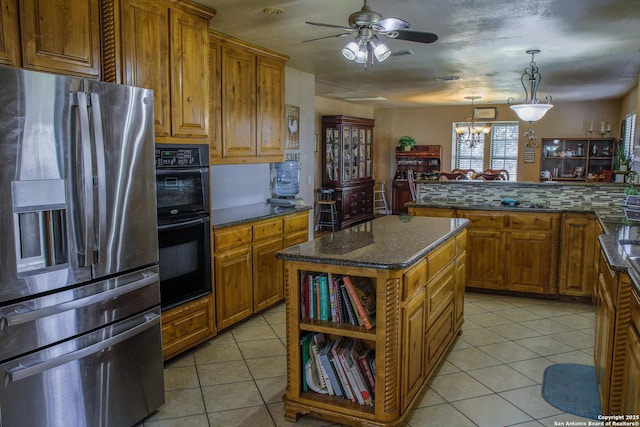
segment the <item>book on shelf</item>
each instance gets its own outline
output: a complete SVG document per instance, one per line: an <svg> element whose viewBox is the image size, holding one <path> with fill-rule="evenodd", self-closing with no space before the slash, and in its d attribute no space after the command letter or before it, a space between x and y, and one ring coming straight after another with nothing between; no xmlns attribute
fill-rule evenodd
<svg viewBox="0 0 640 427"><path fill-rule="evenodd" d="M319 358L321 363L324 370L327 374L333 393L330 392L330 394L334 394L338 396L343 396L343 390L334 367L331 361L332 356L331 349L333 345L333 341L326 341L325 343L318 353Z"/></svg>
<svg viewBox="0 0 640 427"><path fill-rule="evenodd" d="M367 329L373 328L376 322L375 315L376 295L375 286L370 278L334 274L330 273L305 273L302 279L300 300L301 308L300 316L304 319L329 321L337 323L347 323L357 326L363 326Z"/></svg>
<svg viewBox="0 0 640 427"><path fill-rule="evenodd" d="M320 360L319 355L321 348L324 344L325 339L323 334L319 333L313 334L312 342L310 346L311 353L315 364L315 368L318 374L319 384L322 389L326 389L329 394L334 394L331 385L328 380L327 382L328 376L323 367Z"/></svg>
<svg viewBox="0 0 640 427"><path fill-rule="evenodd" d="M371 329L375 324L375 309L376 305L375 298L375 289L369 280L365 278L356 278L352 279L350 276L344 276L342 280L349 294L350 299L355 310L359 323L365 326L366 329Z"/></svg>
<svg viewBox="0 0 640 427"><path fill-rule="evenodd" d="M339 379L341 383L342 388L346 397L353 402L356 401L355 397L347 379L346 374L340 361L338 357L345 339L344 337L338 337L334 342L331 348L331 352L332 356L331 361L334 366Z"/></svg>
<svg viewBox="0 0 640 427"><path fill-rule="evenodd" d="M300 346L301 344L301 372L305 372L306 365L310 358L310 343L313 337L313 333L307 333L302 336ZM302 375L302 388L304 392L309 391L309 386L306 379L306 375Z"/></svg>
<svg viewBox="0 0 640 427"><path fill-rule="evenodd" d="M317 276L318 286L319 312L319 319L321 320L328 321L329 319L330 308L329 305L329 292L328 279L326 274L321 274Z"/></svg>
<svg viewBox="0 0 640 427"><path fill-rule="evenodd" d="M368 387L372 397L375 397L375 376L371 367L373 365L375 365L375 351L371 348L363 349L357 357L357 361L363 374L366 383Z"/></svg>

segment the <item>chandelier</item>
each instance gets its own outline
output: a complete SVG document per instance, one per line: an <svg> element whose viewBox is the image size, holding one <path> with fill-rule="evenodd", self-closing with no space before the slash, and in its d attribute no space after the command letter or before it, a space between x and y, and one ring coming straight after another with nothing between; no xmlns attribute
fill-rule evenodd
<svg viewBox="0 0 640 427"><path fill-rule="evenodd" d="M472 104L472 109L470 114L465 123L466 124L458 124L455 129L458 143L466 143L472 148L477 145L484 143L484 138L490 131L490 127L476 122L476 112L474 106L474 100L482 98L479 96L465 96L465 99L470 99Z"/></svg>
<svg viewBox="0 0 640 427"><path fill-rule="evenodd" d="M358 30L358 34L354 41L349 42L342 50L342 53L344 57L357 63L364 64L365 68L368 61L370 58L372 67L374 64L374 58L379 62L386 60L391 54L390 48L380 41L371 28L363 27Z"/></svg>
<svg viewBox="0 0 640 427"><path fill-rule="evenodd" d="M510 97L507 101L511 108L518 116L522 120L531 123L540 119L544 116L547 111L553 107L551 103L551 96L546 96L547 104L539 104L536 95L541 79L541 75L534 61L534 55L540 53L540 50L532 49L525 52L531 55L531 61L528 67L526 67L521 77L521 82L525 92L525 99L522 104L511 105L515 98ZM530 91L527 90L527 86L524 80L528 80L530 87Z"/></svg>

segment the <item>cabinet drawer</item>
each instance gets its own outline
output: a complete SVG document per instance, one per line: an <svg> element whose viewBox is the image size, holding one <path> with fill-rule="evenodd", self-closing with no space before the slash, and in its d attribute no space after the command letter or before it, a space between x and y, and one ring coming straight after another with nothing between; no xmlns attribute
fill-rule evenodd
<svg viewBox="0 0 640 427"><path fill-rule="evenodd" d="M215 251L218 251L235 247L244 244L250 243L252 240L252 227L249 225L243 225L234 227L226 228L222 230L214 232Z"/></svg>
<svg viewBox="0 0 640 427"><path fill-rule="evenodd" d="M550 214L529 214L523 213L518 215L512 214L508 214L508 227L515 228L532 230L548 230L552 229L554 216Z"/></svg>
<svg viewBox="0 0 640 427"><path fill-rule="evenodd" d="M253 225L253 239L257 240L282 234L283 224L281 218L271 220L258 222Z"/></svg>
<svg viewBox="0 0 640 427"><path fill-rule="evenodd" d="M416 290L425 285L427 280L427 265L426 260L423 260L411 268L404 274L403 282L403 293L402 297L404 301L416 292Z"/></svg>
<svg viewBox="0 0 640 427"><path fill-rule="evenodd" d="M428 276L427 280L430 280L434 277L449 263L454 261L456 254L456 239L451 239L427 256L428 264Z"/></svg>
<svg viewBox="0 0 640 427"><path fill-rule="evenodd" d="M293 233L287 234L284 237L283 244L283 248L285 248L308 241L308 232L305 228L305 230L301 230Z"/></svg>
<svg viewBox="0 0 640 427"><path fill-rule="evenodd" d="M299 215L289 216L284 218L284 233L287 233L298 230L306 230L308 227L308 214L301 214Z"/></svg>
<svg viewBox="0 0 640 427"><path fill-rule="evenodd" d="M211 296L205 297L162 313L162 329L163 355L165 360L180 353L189 348L214 336L215 330L212 311Z"/></svg>
<svg viewBox="0 0 640 427"><path fill-rule="evenodd" d="M497 214L488 212L476 211L462 211L460 215L463 218L469 219L471 222L470 226L473 228L504 228L506 225L506 215L502 214Z"/></svg>
<svg viewBox="0 0 640 427"><path fill-rule="evenodd" d="M427 283L427 324L429 328L445 309L454 299L455 282L455 264L453 262L432 280Z"/></svg>

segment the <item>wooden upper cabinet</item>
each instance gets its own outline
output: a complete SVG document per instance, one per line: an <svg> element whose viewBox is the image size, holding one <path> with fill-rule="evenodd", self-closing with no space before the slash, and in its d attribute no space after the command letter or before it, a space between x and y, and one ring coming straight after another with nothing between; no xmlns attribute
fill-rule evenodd
<svg viewBox="0 0 640 427"><path fill-rule="evenodd" d="M20 47L20 41L18 19L17 4L17 0L0 0L0 64L11 66L21 66Z"/></svg>
<svg viewBox="0 0 640 427"><path fill-rule="evenodd" d="M106 39L114 38L115 42L105 44L105 80L152 89L154 93L154 110L156 142L168 142L209 143L209 68L207 34L209 19L214 15L214 11L186 0L119 0L119 2L106 2L103 13L107 18L112 12L115 17L111 26L106 18L102 28Z"/></svg>
<svg viewBox="0 0 640 427"><path fill-rule="evenodd" d="M96 78L100 76L100 13L99 0L20 0L21 39L23 58L23 67L37 70ZM6 10L3 4L3 15Z"/></svg>
<svg viewBox="0 0 640 427"><path fill-rule="evenodd" d="M209 37L208 41L209 49L208 62L209 60L209 79L210 85L209 96L209 132L210 136L209 149L210 159L222 158L222 137L221 133L222 129L221 118L221 52L222 47L220 38L215 36L213 32L209 32Z"/></svg>
<svg viewBox="0 0 640 427"><path fill-rule="evenodd" d="M209 85L207 37L208 21L173 8L170 13L171 40L170 45L172 71L171 75L172 123L172 136L179 137L208 136L208 122L209 118L208 103L208 89Z"/></svg>
<svg viewBox="0 0 640 427"><path fill-rule="evenodd" d="M122 30L123 84L147 88L154 90L154 119L156 136L165 137L170 135L171 128L170 97L170 73L168 57L169 49L169 35L166 31L170 12L166 6L159 2L150 2L146 0L124 0L121 7L122 19Z"/></svg>
<svg viewBox="0 0 640 427"><path fill-rule="evenodd" d="M259 57L257 62L258 82L258 91L257 96L258 102L257 115L258 139L257 144L258 156L281 156L284 151L284 85L285 75L284 64L282 61L278 61L263 57Z"/></svg>
<svg viewBox="0 0 640 427"><path fill-rule="evenodd" d="M211 105L210 120L210 155L212 163L259 163L284 161L284 100L285 62L287 57L214 32L209 31L209 71L211 80L209 99Z"/></svg>
<svg viewBox="0 0 640 427"><path fill-rule="evenodd" d="M233 46L223 45L222 50L222 74L223 78L222 91L223 157L233 158L238 157L255 157L257 153L256 146L256 70L255 55L247 50Z"/></svg>

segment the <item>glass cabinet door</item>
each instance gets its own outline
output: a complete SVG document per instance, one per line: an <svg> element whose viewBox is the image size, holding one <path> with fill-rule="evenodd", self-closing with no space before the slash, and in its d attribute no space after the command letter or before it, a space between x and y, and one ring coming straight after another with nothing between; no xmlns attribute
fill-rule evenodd
<svg viewBox="0 0 640 427"><path fill-rule="evenodd" d="M353 177L353 170L352 166L353 162L353 157L351 149L352 145L351 127L344 126L343 129L343 145L342 149L343 157L343 162L342 167L343 177L342 182L348 182L352 181Z"/></svg>
<svg viewBox="0 0 640 427"><path fill-rule="evenodd" d="M339 129L333 128L327 128L325 132L325 142L326 170L325 172L327 181L338 181L340 176L339 174L340 160L340 145L339 147L340 139Z"/></svg>

